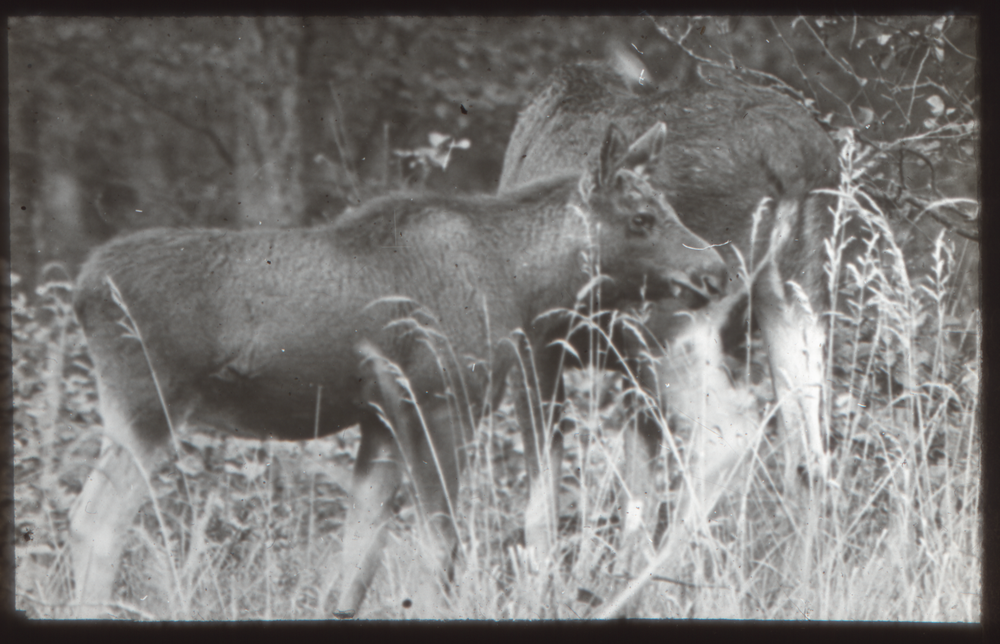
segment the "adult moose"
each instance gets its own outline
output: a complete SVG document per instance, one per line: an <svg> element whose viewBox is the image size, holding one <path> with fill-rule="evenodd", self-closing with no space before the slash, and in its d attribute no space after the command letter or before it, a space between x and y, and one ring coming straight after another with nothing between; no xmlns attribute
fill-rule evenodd
<svg viewBox="0 0 1000 644"><path fill-rule="evenodd" d="M616 122L631 136L662 120L669 124L671 134L662 153L648 169L650 183L665 194L688 229L715 246L728 263L730 278L744 282L742 289L752 289L752 313L763 332L785 432L786 480L791 480L804 457L808 470L823 477L827 467L822 440L819 385L823 376L823 334L816 317L829 300L822 277L823 241L829 227L822 198L814 190L836 185L838 164L835 145L814 120L793 101L775 91L729 82L723 86L701 85L674 91L661 91L649 86L628 87L620 76L601 64L580 64L557 68L521 113L506 152L499 190L501 195L539 177L583 167L600 145L609 123ZM656 499L651 466L662 438L657 422L639 422L641 461L629 483L633 492L647 499ZM662 340L669 341L679 328L676 301L655 303L648 327ZM650 522L658 505L647 503L643 518ZM542 384L554 392L555 383ZM746 285L748 269L753 283Z"/></svg>
<svg viewBox="0 0 1000 644"><path fill-rule="evenodd" d="M459 544L452 520L464 450L480 412L500 398L508 370L532 366L524 342L535 348L546 346L562 325L535 320L541 312L572 306L589 277L581 271L581 255L588 250L599 252L607 280L601 294L606 304L639 296L666 297L681 287L702 292L705 280L719 280L726 267L718 254L690 251L705 244L681 224L667 202L635 171L663 149L666 127L657 122L630 146L613 125L594 171L562 173L500 197L392 196L374 200L326 227L298 230L149 230L114 241L94 251L78 278L74 308L87 336L96 369L105 435L100 458L70 514L76 596L91 609L110 598L123 535L147 495L141 476L169 457L176 435L192 425L212 426L239 436L306 439L360 424L361 437L344 537L344 569L349 571L338 597L337 615L355 615L378 566L392 498L406 467L412 475L418 504L437 537L441 567L448 567ZM537 485L540 470L534 454L528 454L530 479ZM526 434L526 452L535 444Z"/></svg>

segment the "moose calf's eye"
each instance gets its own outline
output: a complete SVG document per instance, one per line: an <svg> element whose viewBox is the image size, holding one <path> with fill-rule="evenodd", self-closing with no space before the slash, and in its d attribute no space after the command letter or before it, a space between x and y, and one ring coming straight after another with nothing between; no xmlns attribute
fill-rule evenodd
<svg viewBox="0 0 1000 644"><path fill-rule="evenodd" d="M655 218L653 215L646 213L642 213L632 216L632 224L638 227L648 229L652 229L655 224Z"/></svg>

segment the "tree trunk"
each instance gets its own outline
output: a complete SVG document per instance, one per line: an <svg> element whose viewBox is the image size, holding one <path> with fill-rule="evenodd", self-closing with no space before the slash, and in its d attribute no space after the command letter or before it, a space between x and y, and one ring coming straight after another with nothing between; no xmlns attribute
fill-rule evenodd
<svg viewBox="0 0 1000 644"><path fill-rule="evenodd" d="M302 181L301 126L298 116L300 81L298 60L303 32L300 19L249 19L240 30L240 45L234 53L235 78L247 80L237 85L239 118L237 137L235 181L239 215L243 226L289 227L302 225L305 221Z"/></svg>

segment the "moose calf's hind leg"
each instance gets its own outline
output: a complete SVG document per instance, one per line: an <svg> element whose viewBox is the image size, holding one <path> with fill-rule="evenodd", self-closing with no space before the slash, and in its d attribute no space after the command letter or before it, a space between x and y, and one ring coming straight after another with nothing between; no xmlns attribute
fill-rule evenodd
<svg viewBox="0 0 1000 644"><path fill-rule="evenodd" d="M90 473L82 491L71 509L69 518L76 600L80 605L78 611L80 617L95 618L106 616L106 604L110 601L127 531L148 495L147 487L129 449L107 437L103 440L98 464ZM155 461L153 449L143 459L145 467Z"/></svg>

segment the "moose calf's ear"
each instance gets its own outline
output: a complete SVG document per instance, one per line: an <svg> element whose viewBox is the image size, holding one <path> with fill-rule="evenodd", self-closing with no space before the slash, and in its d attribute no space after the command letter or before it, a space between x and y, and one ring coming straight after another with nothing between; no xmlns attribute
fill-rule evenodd
<svg viewBox="0 0 1000 644"><path fill-rule="evenodd" d="M613 122L609 127L601 149L598 173L596 177L599 185L606 185L607 181L617 169L621 167L621 163L628 151L628 145L624 133Z"/></svg>
<svg viewBox="0 0 1000 644"><path fill-rule="evenodd" d="M662 152L666 144L667 126L662 121L657 123L648 130L629 147L622 161L622 166L633 170L638 166L653 162Z"/></svg>

